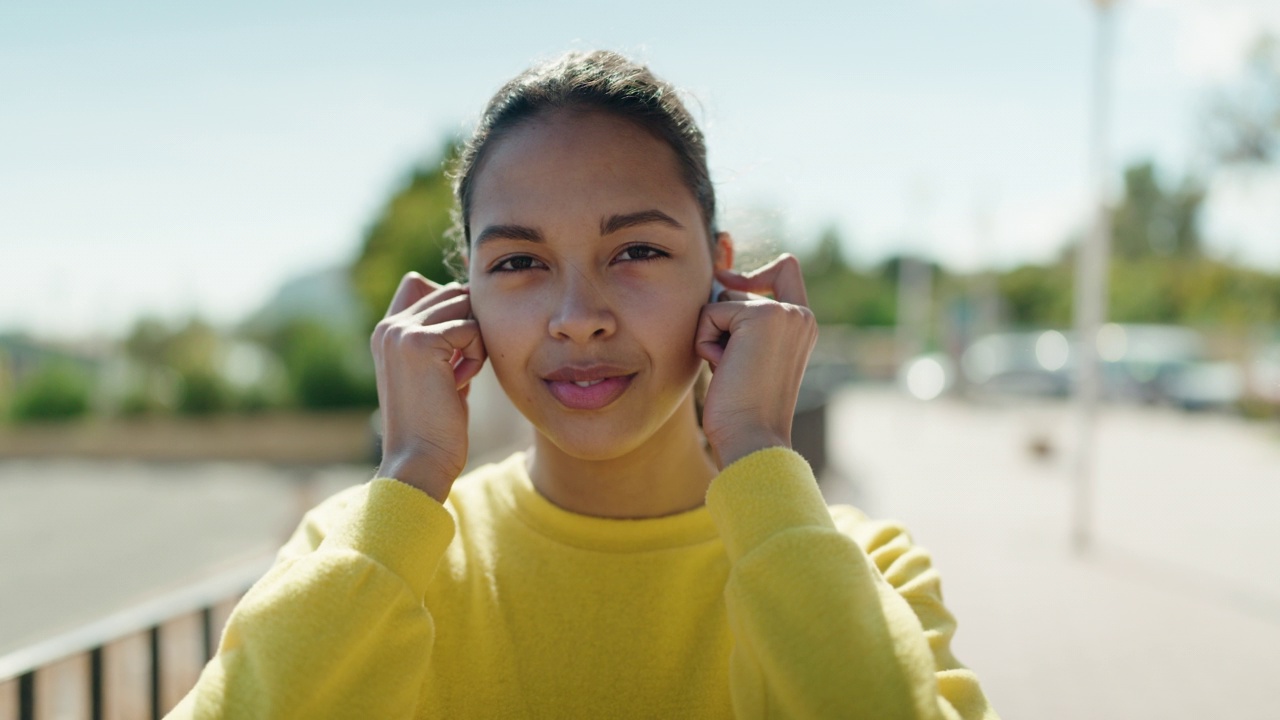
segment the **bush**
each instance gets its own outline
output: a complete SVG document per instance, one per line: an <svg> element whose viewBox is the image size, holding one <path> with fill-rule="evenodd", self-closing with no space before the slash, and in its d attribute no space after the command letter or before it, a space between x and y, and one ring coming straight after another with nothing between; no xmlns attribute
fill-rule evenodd
<svg viewBox="0 0 1280 720"><path fill-rule="evenodd" d="M72 363L60 362L48 365L18 385L11 406L11 417L18 422L66 421L86 415L89 407L90 382L86 373Z"/></svg>
<svg viewBox="0 0 1280 720"><path fill-rule="evenodd" d="M191 371L183 374L178 399L177 411L185 415L208 415L223 411L228 407L230 398L224 383L216 374L209 372Z"/></svg>
<svg viewBox="0 0 1280 720"><path fill-rule="evenodd" d="M297 404L306 409L321 410L351 408L377 407L376 385L373 378L359 372L355 367L354 354L366 347L319 324L307 320L290 324L280 334L275 343L283 358L291 389Z"/></svg>
<svg viewBox="0 0 1280 720"><path fill-rule="evenodd" d="M254 386L243 390L235 396L234 408L237 412L250 415L259 414L271 409L277 405L276 399L263 388Z"/></svg>
<svg viewBox="0 0 1280 720"><path fill-rule="evenodd" d="M128 418L134 418L146 416L152 414L157 408L156 404L143 388L131 392L122 399L118 411L120 416Z"/></svg>
<svg viewBox="0 0 1280 720"><path fill-rule="evenodd" d="M376 392L369 383L363 383L353 376L338 359L332 356L319 355L308 359L299 369L294 379L296 396L303 407L310 409L331 409L376 406Z"/></svg>

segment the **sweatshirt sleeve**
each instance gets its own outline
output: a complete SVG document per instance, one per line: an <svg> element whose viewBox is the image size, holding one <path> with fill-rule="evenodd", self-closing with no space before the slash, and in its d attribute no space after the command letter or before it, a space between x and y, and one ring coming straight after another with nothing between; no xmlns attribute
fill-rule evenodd
<svg viewBox="0 0 1280 720"><path fill-rule="evenodd" d="M971 720L996 718L973 673L956 660L949 649L956 621L942 604L939 578L928 557L898 525L867 523L843 532L835 524L806 461L790 449L770 448L748 455L723 470L710 487L706 503L725 543L731 569L724 596L734 644L730 667L733 705L737 718L843 718Z"/></svg>
<svg viewBox="0 0 1280 720"><path fill-rule="evenodd" d="M205 667L196 685L167 718L408 718L413 716L422 684L411 679L426 677L435 630L423 599L429 581L456 530L451 513L424 492L396 480L379 478L334 498L309 512L270 570L244 596L230 616L215 657Z"/></svg>

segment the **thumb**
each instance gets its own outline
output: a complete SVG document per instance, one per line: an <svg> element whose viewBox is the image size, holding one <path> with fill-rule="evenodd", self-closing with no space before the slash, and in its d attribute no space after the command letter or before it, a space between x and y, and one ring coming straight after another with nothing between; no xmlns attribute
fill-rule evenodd
<svg viewBox="0 0 1280 720"><path fill-rule="evenodd" d="M704 305L701 312L695 334L694 345L695 353L715 366L720 363L728 343L734 319L737 315L741 306L736 303L723 302Z"/></svg>

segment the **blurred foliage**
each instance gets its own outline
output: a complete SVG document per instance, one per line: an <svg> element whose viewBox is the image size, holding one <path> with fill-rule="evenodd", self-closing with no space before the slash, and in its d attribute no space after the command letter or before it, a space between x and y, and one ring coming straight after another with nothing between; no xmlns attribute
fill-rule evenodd
<svg viewBox="0 0 1280 720"><path fill-rule="evenodd" d="M410 271L417 271L434 282L445 283L455 279L446 264L447 250L450 244L447 234L452 224L453 192L447 171L457 153L457 143L448 142L438 161L417 167L410 173L407 183L393 195L364 235L361 249L351 269L354 288L365 306L366 327L369 332L384 315L403 276Z"/></svg>
<svg viewBox="0 0 1280 720"><path fill-rule="evenodd" d="M181 374L177 404L177 410L180 414L197 416L208 415L227 410L232 404L231 393L225 381L215 372L204 370L193 370Z"/></svg>
<svg viewBox="0 0 1280 720"><path fill-rule="evenodd" d="M73 363L65 361L54 361L38 370L18 386L10 407L11 418L17 422L67 421L84 415L88 412L91 383L89 376Z"/></svg>
<svg viewBox="0 0 1280 720"><path fill-rule="evenodd" d="M896 309L896 295L894 279L887 278L883 272L858 270L847 263L842 254L842 241L836 228L827 228L820 237L814 252L801 260L811 308L821 322L865 326L893 325Z"/></svg>
<svg viewBox="0 0 1280 720"><path fill-rule="evenodd" d="M1163 187L1159 181L1155 165L1148 161L1132 165L1124 172L1124 192L1122 200L1112 211L1112 237L1113 257L1127 261L1138 261L1153 257L1192 257L1200 254L1202 245L1196 221L1204 199L1204 192L1199 183L1190 178L1184 180L1177 189L1170 190Z"/></svg>
<svg viewBox="0 0 1280 720"><path fill-rule="evenodd" d="M1003 309L1003 321L1007 324L1017 326L1032 325L1054 327L1063 327L1070 324L1073 310L1072 302L1073 276L1071 267L1064 261L1049 265L1024 265L998 275L996 282Z"/></svg>
<svg viewBox="0 0 1280 720"><path fill-rule="evenodd" d="M181 373L209 373L214 371L216 352L222 340L219 332L201 318L192 318L184 325L172 330L163 322L154 318L144 318L139 320L124 341L124 348L129 357L146 367L170 367Z"/></svg>
<svg viewBox="0 0 1280 720"><path fill-rule="evenodd" d="M1211 97L1204 130L1213 155L1223 164L1250 164L1280 161L1280 37L1263 33L1257 40L1247 59L1245 71L1240 82L1220 89Z"/></svg>
<svg viewBox="0 0 1280 720"><path fill-rule="evenodd" d="M144 387L135 387L127 392L121 399L117 411L120 416L128 418L135 418L149 415L161 409L160 405Z"/></svg>
<svg viewBox="0 0 1280 720"><path fill-rule="evenodd" d="M217 366L218 354L225 340L220 332L200 318L192 318L176 329L171 329L160 320L153 318L141 318L124 341L125 353L141 368L142 382L131 388L120 401L118 412L126 416L138 416L169 408L181 414L199 416L222 412L235 406L234 394ZM177 383L165 383L176 377ZM172 392L166 392L172 384Z"/></svg>
<svg viewBox="0 0 1280 720"><path fill-rule="evenodd" d="M123 344L129 357L142 368L142 381L127 390L119 402L118 412L125 416L138 416L169 409L184 415L201 416L227 412L255 413L278 407L293 406L306 410L326 410L348 408L369 408L377 406L376 385L367 361L367 338L313 319L295 319L242 340L277 358L284 369L283 388L269 382L237 387L229 381L222 366L230 338L196 317L173 330L153 318L140 320Z"/></svg>
<svg viewBox="0 0 1280 720"><path fill-rule="evenodd" d="M378 404L375 379L368 373L361 372L356 357L358 352L369 353L363 341L356 345L339 333L315 321L301 320L286 324L270 341L270 346L284 361L294 399L300 407L311 410L374 407Z"/></svg>
<svg viewBox="0 0 1280 720"><path fill-rule="evenodd" d="M1113 212L1109 320L1128 323L1162 323L1243 328L1280 323L1280 275L1242 267L1203 255L1199 224L1204 194L1200 184L1190 177L1174 184L1164 183L1154 163L1140 161L1125 170L1123 193ZM802 259L811 306L821 323L875 326L895 324L897 284L901 258L891 258L875 268L859 269L843 259L839 234L831 229L824 232L811 252ZM1074 243L1054 263L1027 264L997 273L994 280L1001 324L1008 326L1069 327L1073 319ZM941 315L942 307L979 293L984 275L958 276L934 265L935 318Z"/></svg>

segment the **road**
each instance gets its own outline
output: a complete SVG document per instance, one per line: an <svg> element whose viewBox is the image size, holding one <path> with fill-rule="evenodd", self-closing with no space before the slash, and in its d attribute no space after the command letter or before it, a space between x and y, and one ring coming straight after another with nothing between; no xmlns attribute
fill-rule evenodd
<svg viewBox="0 0 1280 720"><path fill-rule="evenodd" d="M918 543L930 550L942 575L945 600L960 621L955 643L956 655L977 672L996 708L1006 718L1117 720L1204 718L1269 719L1280 717L1273 686L1280 663L1280 547L1280 434L1275 426L1261 426L1224 416L1185 414L1162 409L1108 408L1099 427L1095 546L1085 557L1071 551L1070 463L1074 427L1067 405L1047 403L1008 406L912 401L891 391L861 388L840 393L829 410L829 451L837 472L823 481L831 500L854 500L871 515L904 520ZM1036 446L1052 448L1047 456L1030 451Z"/></svg>
<svg viewBox="0 0 1280 720"><path fill-rule="evenodd" d="M146 462L65 460L13 460L0 462L0 655L53 634L97 619L230 566L274 551L294 528L302 506L350 483L366 481L373 473L372 468L338 465L319 472L243 463L151 463Z"/></svg>

